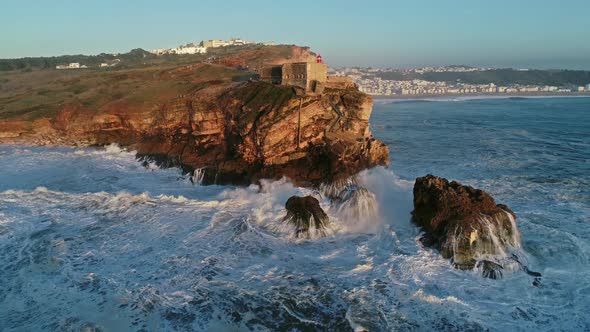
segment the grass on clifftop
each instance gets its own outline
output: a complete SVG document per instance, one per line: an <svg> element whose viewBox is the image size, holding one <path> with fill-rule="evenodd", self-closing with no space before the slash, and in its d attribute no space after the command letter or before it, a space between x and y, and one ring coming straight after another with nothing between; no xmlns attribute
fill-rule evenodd
<svg viewBox="0 0 590 332"><path fill-rule="evenodd" d="M82 109L93 112L114 104L121 110L128 111L150 108L159 103L213 84L222 84L244 79L248 72L235 69L239 66L258 66L265 63L274 63L293 59L297 56L306 55L307 49L287 45L271 46L254 45L243 47L232 47L213 49L205 55L173 55L157 57L142 50L135 50L122 56L121 64L112 68L97 68L62 70L57 70L52 67L55 62L74 61L99 63L107 56L110 60L111 55L89 56L69 56L54 58L33 58L0 60L4 65L3 69L20 68L19 70L0 70L0 119L13 119L32 120L43 117L52 118L66 105L76 105ZM281 97L282 90L271 89L262 94L264 100L276 98L281 100L287 97Z"/></svg>
<svg viewBox="0 0 590 332"><path fill-rule="evenodd" d="M232 81L232 77L244 73L235 69L216 65L203 64L193 68L181 67L172 68L160 67L114 71L86 70L72 71L61 71L39 70L25 73L13 72L0 73L3 84L0 93L0 119L13 118L19 118L25 120L32 120L42 117L52 118L67 104L80 105L83 109L98 110L110 103L118 102L131 110L141 108L150 107L163 100L168 100L187 93L193 90L204 82L213 81L220 83Z"/></svg>

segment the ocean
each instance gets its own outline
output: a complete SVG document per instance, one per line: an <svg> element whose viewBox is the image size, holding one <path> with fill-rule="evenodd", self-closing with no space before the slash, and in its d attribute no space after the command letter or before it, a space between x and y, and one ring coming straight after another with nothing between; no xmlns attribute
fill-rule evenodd
<svg viewBox="0 0 590 332"><path fill-rule="evenodd" d="M373 133L390 147L391 167L362 171L357 181L374 194L377 205L336 207L317 190L293 187L288 181L265 181L259 186L200 186L176 169L160 169L152 165L145 167L135 160L134 153L112 145L102 149L82 149L0 146L0 331L486 331L590 331L590 98L510 98L502 99L457 99L418 101L376 101L371 120ZM534 287L532 277L520 271L507 272L500 280L485 279L478 272L456 270L436 251L419 244L420 231L410 221L413 179L430 173L483 189L515 212L522 239L523 258L530 269L542 273L541 283ZM283 222L285 200L294 195L315 195L331 219L327 238L297 239Z"/></svg>

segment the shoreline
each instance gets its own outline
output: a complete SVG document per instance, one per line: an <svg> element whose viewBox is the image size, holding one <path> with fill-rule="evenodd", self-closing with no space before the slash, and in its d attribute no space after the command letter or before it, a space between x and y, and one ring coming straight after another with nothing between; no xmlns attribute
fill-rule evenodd
<svg viewBox="0 0 590 332"><path fill-rule="evenodd" d="M370 95L376 101L399 101L426 100L440 101L463 100L490 99L505 99L518 97L527 98L569 98L573 97L578 98L590 98L590 92L553 93L547 92L542 92L538 93L532 92L523 93L484 93L462 94L432 94L410 95Z"/></svg>

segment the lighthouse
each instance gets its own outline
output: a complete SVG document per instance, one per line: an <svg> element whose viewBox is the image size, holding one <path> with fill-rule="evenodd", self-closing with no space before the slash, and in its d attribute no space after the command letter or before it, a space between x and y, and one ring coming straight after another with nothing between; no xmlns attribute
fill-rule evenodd
<svg viewBox="0 0 590 332"><path fill-rule="evenodd" d="M318 54L316 58L316 62L320 64L323 63L322 56Z"/></svg>

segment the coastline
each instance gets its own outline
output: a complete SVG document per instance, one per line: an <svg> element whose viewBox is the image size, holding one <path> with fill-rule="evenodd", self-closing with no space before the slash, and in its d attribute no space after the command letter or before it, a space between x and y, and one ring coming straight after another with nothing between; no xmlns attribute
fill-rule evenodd
<svg viewBox="0 0 590 332"><path fill-rule="evenodd" d="M581 98L590 98L590 92L550 93L552 92L523 92L521 93L484 93L462 94L432 94L410 95L370 95L374 100L382 102L387 101L403 101L422 100L426 101L431 100L439 101L452 100L462 100L485 99L503 99L519 97L526 98L568 98L572 97Z"/></svg>

